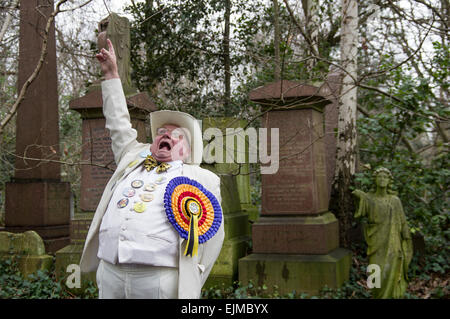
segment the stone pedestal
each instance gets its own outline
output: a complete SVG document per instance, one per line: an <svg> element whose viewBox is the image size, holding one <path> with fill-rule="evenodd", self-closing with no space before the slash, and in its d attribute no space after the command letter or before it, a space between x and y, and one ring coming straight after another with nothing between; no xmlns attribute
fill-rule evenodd
<svg viewBox="0 0 450 319"><path fill-rule="evenodd" d="M202 167L210 170L217 174L221 179L221 191L223 216L225 235L223 246L220 254L205 284L206 287L223 284L227 287L232 285L232 283L238 279L238 263L239 259L245 256L247 252L249 239L248 232L248 213L242 209L239 189L237 179L239 171L239 165L232 163L226 163L227 148L236 155L236 148L237 142L227 144L226 137L226 128L236 128L243 127L245 124L241 121L231 118L205 118L202 123L203 132L209 128L217 128L223 133L223 160L208 164L202 164ZM241 187L241 191L245 191L245 189ZM249 163L243 163L244 166Z"/></svg>
<svg viewBox="0 0 450 319"><path fill-rule="evenodd" d="M43 239L47 251L53 252L69 243L70 201L70 184L60 181L59 146L57 77L55 33L53 24L48 32L47 53L43 65L37 77L30 85L17 113L16 126L16 155L14 179L6 187L5 229L10 232L23 232L29 230L35 230ZM47 19L53 11L53 1L35 0L21 0L20 5L20 28L18 85L19 91L33 72L39 60L43 43L43 35Z"/></svg>
<svg viewBox="0 0 450 319"><path fill-rule="evenodd" d="M262 175L262 206L260 219L253 226L252 234L253 244L253 254L240 260L239 265L239 278L244 284L250 280L264 280L270 290L275 283L279 288L281 293L302 292L316 293L325 285L336 288L349 277L350 252L339 248L338 222L334 215L328 211L328 190L323 110L329 102L325 97L329 94L329 89L325 86L318 87L289 81L280 81L254 90L250 94L250 99L262 104L275 106L273 110L266 113L262 121L266 128L279 128L279 169L277 173ZM271 149L269 136L267 149ZM253 277L256 273L260 277Z"/></svg>
<svg viewBox="0 0 450 319"><path fill-rule="evenodd" d="M293 293L306 293L316 296L321 287L337 288L342 286L344 282L349 280L349 270L351 266L351 258L348 251L341 248L337 248L329 253L322 255L290 254L252 254L240 260L239 269L239 277L242 282L247 283L250 279L254 285L261 286L264 284L268 287L268 291L273 291L274 285L278 286L277 291L282 294Z"/></svg>
<svg viewBox="0 0 450 319"><path fill-rule="evenodd" d="M20 233L30 230L34 230L43 238L47 252L54 252L70 243L70 184L65 182L51 182L47 181L29 182L18 179L18 181L7 183L6 188L6 210L8 213L5 217L6 230L10 232Z"/></svg>

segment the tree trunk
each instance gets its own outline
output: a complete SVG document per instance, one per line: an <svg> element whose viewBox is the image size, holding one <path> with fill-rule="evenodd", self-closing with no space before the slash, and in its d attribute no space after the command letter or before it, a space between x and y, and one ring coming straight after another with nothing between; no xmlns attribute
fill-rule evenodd
<svg viewBox="0 0 450 319"><path fill-rule="evenodd" d="M341 43L341 64L345 73L343 80L339 102L338 136L337 141L336 168L331 197L330 208L336 215L339 220L340 228L340 244L344 247L349 247L350 243L349 235L353 218L354 207L354 203L350 189L354 182L354 178L356 162L356 152L357 138L356 123L357 101L357 89L355 83L357 76L357 50L358 28L358 8L356 0L342 0L342 20Z"/></svg>
<svg viewBox="0 0 450 319"><path fill-rule="evenodd" d="M225 0L225 16L224 14L225 26L223 40L223 48L224 70L224 84L225 88L224 97L224 106L225 110L229 109L231 101L231 74L230 51L230 26L231 4L231 0Z"/></svg>
<svg viewBox="0 0 450 319"><path fill-rule="evenodd" d="M278 1L276 0L272 0L273 1L274 17L274 44L273 42L274 48L274 79L275 81L279 81L281 77L280 62L280 37L279 16L279 12Z"/></svg>
<svg viewBox="0 0 450 319"><path fill-rule="evenodd" d="M435 121L435 125L438 137L436 142L441 141L444 143L448 143L450 138L450 121L445 121L441 122L439 121ZM441 20L441 30L448 30L450 21L450 5L448 0L441 0L441 9L442 15L444 19ZM439 88L439 95L441 103L448 108L448 86L442 84ZM441 42L443 46L448 46L450 39L450 34L447 32L441 32Z"/></svg>
<svg viewBox="0 0 450 319"><path fill-rule="evenodd" d="M319 4L317 0L302 0L302 4L305 17L306 21L306 34L310 39L310 43L309 54L314 56L317 53L319 53L318 40L319 31L318 28L318 21L317 8ZM308 72L312 72L313 69L316 64L316 59L309 59L307 62L308 68Z"/></svg>

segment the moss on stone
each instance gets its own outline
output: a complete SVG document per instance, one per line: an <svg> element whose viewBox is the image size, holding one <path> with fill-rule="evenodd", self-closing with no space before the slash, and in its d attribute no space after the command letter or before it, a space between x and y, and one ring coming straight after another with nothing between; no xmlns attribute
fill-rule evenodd
<svg viewBox="0 0 450 319"><path fill-rule="evenodd" d="M17 261L20 273L25 277L39 270L50 270L53 263L53 257L45 253L45 247L42 238L34 231L27 231L23 233L13 233L4 231L0 231L0 258L5 259L11 259Z"/></svg>
<svg viewBox="0 0 450 319"><path fill-rule="evenodd" d="M272 254L253 254L239 260L239 280L245 285L251 281L259 286L267 285L268 292L274 291L274 286L277 285L279 294L286 294L294 292L299 293L318 294L323 287L337 288L341 287L346 280L349 280L349 272L351 261L351 252L345 249L338 248L326 255L294 255Z"/></svg>

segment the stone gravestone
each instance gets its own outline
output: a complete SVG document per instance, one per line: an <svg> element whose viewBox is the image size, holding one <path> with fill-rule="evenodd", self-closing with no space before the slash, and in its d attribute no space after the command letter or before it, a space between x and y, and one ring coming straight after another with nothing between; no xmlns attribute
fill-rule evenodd
<svg viewBox="0 0 450 319"><path fill-rule="evenodd" d="M0 232L0 259L10 259L16 261L20 272L25 278L29 275L34 273L38 270L50 270L53 263L53 257L45 253L45 247L42 238L34 231L25 231L27 232L17 234L8 232Z"/></svg>
<svg viewBox="0 0 450 319"><path fill-rule="evenodd" d="M258 286L266 284L270 292L276 284L281 294L286 294L294 291L315 294L326 285L333 288L339 287L348 279L351 260L350 252L339 247L338 222L334 215L328 211L328 191L326 167L326 152L324 138L324 123L323 110L329 102L326 98L331 93L327 86L317 87L290 81L279 81L253 90L250 94L250 99L263 105L275 105L274 109L267 112L262 121L266 128L279 128L279 169L277 173L262 175L262 202L261 217L253 226L252 236L253 242L253 254L239 260L239 280L245 284L251 280ZM267 149L271 149L270 139Z"/></svg>
<svg viewBox="0 0 450 319"><path fill-rule="evenodd" d="M133 87L131 82L130 49L130 23L126 17L121 17L115 13L111 13L108 17L102 20L99 24L98 46L99 50L102 48L108 49L106 39L110 39L114 47L117 60L118 72L122 82L123 89L126 95L129 95L138 91Z"/></svg>
<svg viewBox="0 0 450 319"><path fill-rule="evenodd" d="M248 214L242 209L239 188L237 181L239 170L239 165L234 163L226 163L227 150L230 150L236 159L236 152L237 138L233 137L233 142L226 140L226 128L234 129L245 126L245 121L234 119L236 118L204 118L202 121L202 127L203 133L210 128L217 128L219 133L223 138L222 160L205 159L205 153L203 167L212 171L220 177L221 181L221 191L224 228L225 232L225 237L221 252L204 286L209 287L216 285L223 284L227 287L231 286L233 282L238 279L238 260L246 255L249 240L248 233ZM218 151L219 146L214 147L212 153ZM243 193L248 191L241 187ZM208 145L209 138L204 145ZM214 136L217 141L220 137ZM208 146L204 149L208 152Z"/></svg>
<svg viewBox="0 0 450 319"><path fill-rule="evenodd" d="M70 185L66 182L61 182L60 173L59 155L58 103L55 32L53 23L48 35L48 45L46 58L38 76L28 88L25 98L17 112L16 129L16 152L15 171L13 181L6 184L5 222L6 230L10 232L23 232L29 230L34 230L43 238L47 251L54 252L70 243ZM18 78L18 84L19 90L31 74L38 63L43 43L43 35L48 18L53 10L53 1L45 0L21 0L20 5L19 73ZM42 162L42 159L52 160L55 162Z"/></svg>
<svg viewBox="0 0 450 319"><path fill-rule="evenodd" d="M63 275L68 264L79 264L79 262L89 227L105 186L116 168L111 147L111 141L109 133L105 126L105 120L102 109L103 105L101 87L98 83L94 83L88 90L87 95L70 101L70 109L79 112L82 118L82 161L87 164L82 166L81 171L80 210L71 221L71 244L58 252L56 258L56 269ZM103 46L107 36L114 40L116 53L122 57L118 61L118 67L121 71L120 76L125 89L129 92L126 99L133 128L137 130L137 139L141 142L147 142L147 131L145 125L151 111L155 111L157 107L150 99L146 93L131 93L138 91L131 87L131 82L127 82L129 77L129 72L123 72L125 65L128 69L130 64L129 41L129 34L130 30L128 20L113 13L108 17L100 22L99 30L103 30L99 35L99 45ZM88 278L95 281L95 274L91 274Z"/></svg>
<svg viewBox="0 0 450 319"><path fill-rule="evenodd" d="M246 157L246 161L243 163L239 163L238 173L236 176L236 180L239 196L242 211L248 215L247 233L251 238L251 232L252 224L258 220L259 216L259 210L260 206L252 204L251 193L251 177L255 178L255 172L250 171L250 165L248 153L249 151L249 144L248 139L245 142ZM244 128L247 123L245 120L239 120L240 127Z"/></svg>

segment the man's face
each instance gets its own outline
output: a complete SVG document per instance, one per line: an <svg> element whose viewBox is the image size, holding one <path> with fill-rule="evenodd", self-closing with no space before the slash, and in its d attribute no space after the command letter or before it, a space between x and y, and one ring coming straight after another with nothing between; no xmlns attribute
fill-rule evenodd
<svg viewBox="0 0 450 319"><path fill-rule="evenodd" d="M185 161L190 153L190 149L188 135L187 131L183 129L176 125L166 124L156 130L156 136L150 148L152 155L157 161L162 162L167 162L175 160L180 160Z"/></svg>

